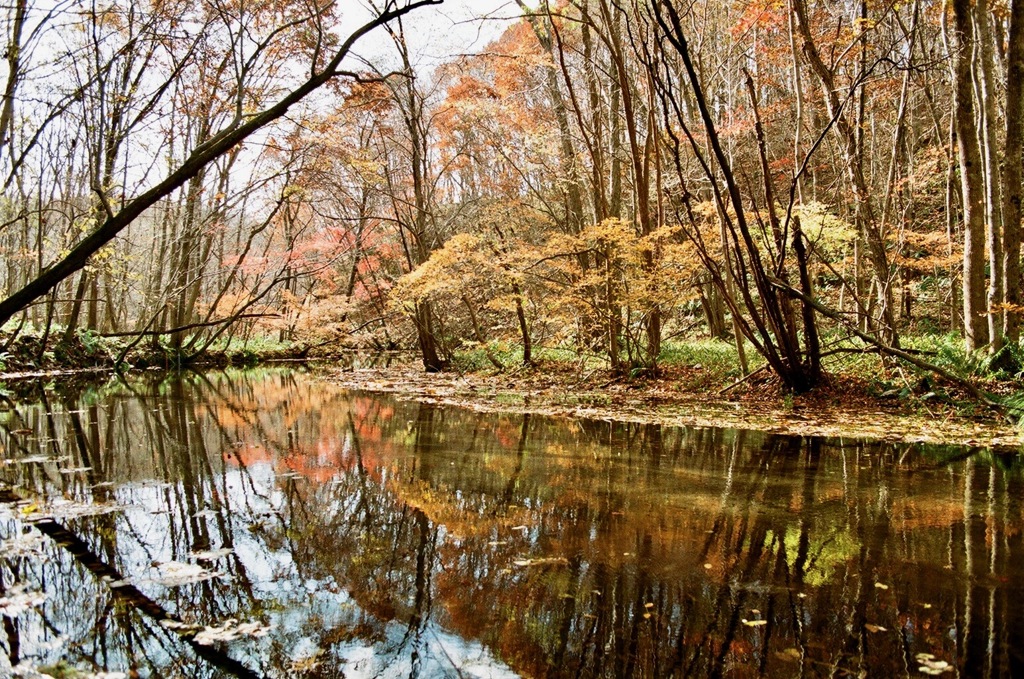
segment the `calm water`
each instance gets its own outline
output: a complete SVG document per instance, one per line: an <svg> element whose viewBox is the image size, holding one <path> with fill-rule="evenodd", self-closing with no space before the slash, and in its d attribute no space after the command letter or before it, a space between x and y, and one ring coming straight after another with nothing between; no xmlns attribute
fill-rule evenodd
<svg viewBox="0 0 1024 679"><path fill-rule="evenodd" d="M0 413L0 623L0 675L74 669L155 677L411 677L926 676L1024 676L1024 475L1010 457L975 451L785 438L755 433L485 414L342 390L297 371L263 370L172 379L148 378L70 391L40 384L15 410Z"/></svg>

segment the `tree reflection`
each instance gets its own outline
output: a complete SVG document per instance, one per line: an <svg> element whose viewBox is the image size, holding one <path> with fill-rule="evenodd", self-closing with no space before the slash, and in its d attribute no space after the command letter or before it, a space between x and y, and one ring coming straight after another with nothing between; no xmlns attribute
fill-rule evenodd
<svg viewBox="0 0 1024 679"><path fill-rule="evenodd" d="M21 662L64 662L85 669L132 670L149 676L296 675L460 676L467 667L485 667L495 676L583 677L916 675L921 652L950 663L964 676L1022 675L1022 475L994 455L963 456L956 451L597 421L563 421L528 415L488 415L342 390L297 372L264 370L250 373L143 379L57 393L45 388L0 423L4 480L39 510L9 502L0 524L4 540L38 532L48 537L40 554L0 547L0 597L22 585L48 592L45 603L3 619L1 674ZM267 636L197 645L190 630L167 630L162 619L216 626L230 619L274 626ZM169 562L196 564L221 575L175 586L160 583L160 568ZM112 505L121 511L71 513L37 521L33 514Z"/></svg>

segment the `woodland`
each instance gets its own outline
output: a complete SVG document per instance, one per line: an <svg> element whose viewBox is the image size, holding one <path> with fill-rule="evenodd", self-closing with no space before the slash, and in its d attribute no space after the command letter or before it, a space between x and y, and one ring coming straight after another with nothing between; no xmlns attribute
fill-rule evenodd
<svg viewBox="0 0 1024 679"><path fill-rule="evenodd" d="M996 374L1012 385L1020 371L1024 0L731 0L515 0L481 21L501 28L487 45L428 66L418 61L406 38L440 10L441 0L367 0L365 7L321 0L60 0L48 3L14 0L5 6L0 147L0 319L4 360L31 346L41 364L67 346L102 347L117 364L147 350L182 365L231 344L284 343L303 354L315 348L413 349L427 372L443 371L468 352L498 371L537 364L560 352L596 361L618 376L658 375L671 347L699 339L732 347L739 377L760 369L791 393L807 392L842 370L846 357L868 353L951 382L986 400L976 381ZM359 46L371 35L389 49L387 59L360 58Z"/></svg>

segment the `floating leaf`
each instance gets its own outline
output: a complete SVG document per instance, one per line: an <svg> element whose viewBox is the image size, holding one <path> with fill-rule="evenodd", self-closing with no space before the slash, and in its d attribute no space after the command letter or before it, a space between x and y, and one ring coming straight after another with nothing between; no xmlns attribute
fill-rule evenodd
<svg viewBox="0 0 1024 679"><path fill-rule="evenodd" d="M290 665L290 669L292 673L300 674L310 672L317 669L322 664L323 649L317 649L302 657L291 661Z"/></svg>
<svg viewBox="0 0 1024 679"><path fill-rule="evenodd" d="M11 587L8 591L8 595L0 598L0 614L7 617L15 618L29 609L44 603L47 597L46 593L37 591L28 590L26 585L21 584Z"/></svg>
<svg viewBox="0 0 1024 679"><path fill-rule="evenodd" d="M167 587L175 587L210 580L222 576L221 572L208 570L198 565L178 562L166 562L158 566L162 576L153 581Z"/></svg>
<svg viewBox="0 0 1024 679"><path fill-rule="evenodd" d="M195 635L194 642L205 645L212 645L217 642L229 642L242 637L251 637L256 638L264 636L272 629L272 625L265 625L259 622L240 623L234 619L228 619L219 626L206 627Z"/></svg>
<svg viewBox="0 0 1024 679"><path fill-rule="evenodd" d="M54 665L35 665L32 661L26 660L13 667L13 676L25 679L52 679L56 677L73 677L77 679L128 679L128 674L124 672L110 672L102 671L94 672L75 668L63 660Z"/></svg>
<svg viewBox="0 0 1024 679"><path fill-rule="evenodd" d="M874 583L875 588L882 590L888 590L889 586L885 584L878 582Z"/></svg>
<svg viewBox="0 0 1024 679"><path fill-rule="evenodd" d="M953 671L953 667L947 661L936 659L934 655L929 653L919 653L914 657L920 664L919 671L924 674L936 676L940 675L944 673Z"/></svg>
<svg viewBox="0 0 1024 679"><path fill-rule="evenodd" d="M562 557L545 557L547 558L523 559L516 560L512 563L518 567L556 566L568 566L568 560Z"/></svg>
<svg viewBox="0 0 1024 679"><path fill-rule="evenodd" d="M767 625L768 620L763 620L759 619L757 620L753 620L741 619L741 623L746 626L753 627L762 626Z"/></svg>
<svg viewBox="0 0 1024 679"><path fill-rule="evenodd" d="M47 540L41 533L34 531L19 534L0 543L0 555L7 558L22 557L46 558L45 548Z"/></svg>
<svg viewBox="0 0 1024 679"><path fill-rule="evenodd" d="M59 519L63 520L102 515L115 512L123 511L125 507L110 503L104 503L74 502L61 500L40 508L27 518L32 521L39 521L47 519ZM23 514L27 511L23 509Z"/></svg>
<svg viewBox="0 0 1024 679"><path fill-rule="evenodd" d="M229 548L221 548L223 549L204 551L200 551L189 553L187 558L205 561L214 561L225 557L233 553L233 549Z"/></svg>
<svg viewBox="0 0 1024 679"><path fill-rule="evenodd" d="M887 628L872 624L868 623L864 625L864 626L867 631L873 633L883 632L888 631Z"/></svg>
<svg viewBox="0 0 1024 679"><path fill-rule="evenodd" d="M32 456L21 458L3 460L2 464L7 465L21 464L44 463L52 459L43 455L38 455L36 456Z"/></svg>
<svg viewBox="0 0 1024 679"><path fill-rule="evenodd" d="M203 625L188 623L170 619L165 619L160 621L160 625L167 629L181 633L187 633L189 634L198 632L204 629Z"/></svg>

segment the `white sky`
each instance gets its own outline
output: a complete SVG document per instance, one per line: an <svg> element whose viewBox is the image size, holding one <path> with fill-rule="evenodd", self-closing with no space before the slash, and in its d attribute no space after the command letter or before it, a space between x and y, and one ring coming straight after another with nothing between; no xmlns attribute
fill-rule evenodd
<svg viewBox="0 0 1024 679"><path fill-rule="evenodd" d="M428 70L455 55L478 51L500 35L510 21L520 17L522 12L514 0L444 0L443 5L423 7L406 16L404 22L406 36L413 54L415 65ZM394 51L384 30L366 37L357 46L356 52L374 62L391 59ZM355 0L344 0L352 4L354 10ZM527 0L527 4L535 4L534 0Z"/></svg>

